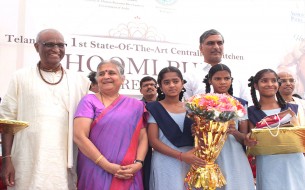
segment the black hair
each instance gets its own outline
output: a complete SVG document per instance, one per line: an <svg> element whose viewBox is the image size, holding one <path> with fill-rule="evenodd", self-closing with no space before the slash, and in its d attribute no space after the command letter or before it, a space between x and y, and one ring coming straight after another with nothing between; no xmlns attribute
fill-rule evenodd
<svg viewBox="0 0 305 190"><path fill-rule="evenodd" d="M150 76L145 76L147 77L143 77L140 81L140 88L142 88L142 84L145 82L150 81L154 81L155 84L157 84L156 78L155 80L154 78Z"/></svg>
<svg viewBox="0 0 305 190"><path fill-rule="evenodd" d="M173 72L177 73L178 77L182 80L182 83L184 83L187 81L183 80L183 77L181 71L176 67L170 66L168 67L166 67L161 70L158 75L157 81L159 86L157 89L158 96L157 97L157 101L163 100L165 98L165 94L162 91L160 87L162 87L162 81L164 77L165 72L166 73ZM181 102L183 95L184 91L185 93L185 89L183 86L183 88L179 95L179 99Z"/></svg>
<svg viewBox="0 0 305 190"><path fill-rule="evenodd" d="M95 71L91 71L88 76L88 77L92 84L97 84L96 77L96 72Z"/></svg>
<svg viewBox="0 0 305 190"><path fill-rule="evenodd" d="M210 85L209 80L211 80L214 74L219 71L227 71L230 75L231 77L231 71L228 66L227 66L223 64L217 64L213 66L212 66L209 71L209 72L205 77L203 81L205 83L206 87L206 93L210 93L211 92L211 88ZM232 82L228 90L228 94L233 95L233 91Z"/></svg>
<svg viewBox="0 0 305 190"><path fill-rule="evenodd" d="M296 94L292 94L292 96L297 98L302 99L302 97L298 94L294 93Z"/></svg>
<svg viewBox="0 0 305 190"><path fill-rule="evenodd" d="M274 74L276 76L277 82L279 78L276 72L271 69L264 69L259 71L258 71L254 77L252 76L249 78L249 82L248 86L251 87L251 91L250 89L252 100L254 105L257 109L261 110L261 105L260 105L256 95L256 91L254 85L254 84L258 84L258 81L262 78L263 74L270 72ZM279 91L277 91L276 94L277 101L279 105L281 108L285 108L286 104L286 103L282 96L281 96ZM281 84L278 81L279 85Z"/></svg>

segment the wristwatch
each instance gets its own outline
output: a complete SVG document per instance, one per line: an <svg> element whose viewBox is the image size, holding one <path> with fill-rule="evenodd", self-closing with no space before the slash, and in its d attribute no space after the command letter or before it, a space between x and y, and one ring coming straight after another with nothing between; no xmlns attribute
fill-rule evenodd
<svg viewBox="0 0 305 190"><path fill-rule="evenodd" d="M137 162L142 164L142 168L144 164L144 161L140 160L134 160L134 163L138 163Z"/></svg>

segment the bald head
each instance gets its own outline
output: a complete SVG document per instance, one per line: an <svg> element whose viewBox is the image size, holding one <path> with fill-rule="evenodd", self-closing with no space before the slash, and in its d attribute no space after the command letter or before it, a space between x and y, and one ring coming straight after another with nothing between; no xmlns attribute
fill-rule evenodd
<svg viewBox="0 0 305 190"><path fill-rule="evenodd" d="M57 35L64 40L64 38L62 34L58 31L54 29L45 29L41 31L37 34L36 41L37 42L38 42L42 40L41 38L46 34L53 34Z"/></svg>
<svg viewBox="0 0 305 190"><path fill-rule="evenodd" d="M281 79L282 78L293 78L293 76L291 72L282 71L278 73L278 77Z"/></svg>
<svg viewBox="0 0 305 190"><path fill-rule="evenodd" d="M40 66L45 69L51 69L58 68L59 65L65 54L65 50L66 44L64 41L64 38L62 34L58 31L54 29L44 29L37 34L36 42L34 46L40 57Z"/></svg>

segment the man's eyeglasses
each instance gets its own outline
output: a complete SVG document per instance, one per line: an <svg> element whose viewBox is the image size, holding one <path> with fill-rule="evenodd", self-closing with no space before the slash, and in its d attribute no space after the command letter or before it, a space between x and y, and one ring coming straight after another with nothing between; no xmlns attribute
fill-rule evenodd
<svg viewBox="0 0 305 190"><path fill-rule="evenodd" d="M287 82L291 83L295 83L296 82L295 79L291 78L289 79L279 79L279 82L282 83L287 83Z"/></svg>
<svg viewBox="0 0 305 190"><path fill-rule="evenodd" d="M65 48L67 45L66 43L60 43L46 42L41 42L41 43L44 47L51 48L55 48L55 46L56 46L61 49Z"/></svg>

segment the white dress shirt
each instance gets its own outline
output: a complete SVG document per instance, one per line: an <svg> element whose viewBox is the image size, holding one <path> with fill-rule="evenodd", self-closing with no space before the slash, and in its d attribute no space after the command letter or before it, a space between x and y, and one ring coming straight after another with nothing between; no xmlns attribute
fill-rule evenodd
<svg viewBox="0 0 305 190"><path fill-rule="evenodd" d="M185 90L186 88L186 92L184 92L184 98L185 100L196 94L206 93L205 90L205 85L203 81L205 77L208 73L211 67L211 65L209 64L204 62L203 64L199 65L197 65L197 67L186 72L184 74L183 79L187 81L184 85ZM233 81L233 95L237 97L241 98L247 101L248 101L248 105L253 105L252 100L250 94L250 89L247 85L247 81L242 81L238 79L237 75L234 75L234 74L231 68L230 69L232 73ZM211 92L213 92L213 88L211 85Z"/></svg>

